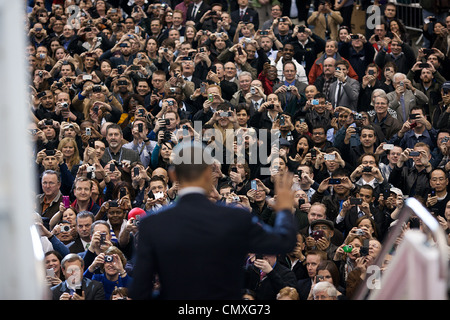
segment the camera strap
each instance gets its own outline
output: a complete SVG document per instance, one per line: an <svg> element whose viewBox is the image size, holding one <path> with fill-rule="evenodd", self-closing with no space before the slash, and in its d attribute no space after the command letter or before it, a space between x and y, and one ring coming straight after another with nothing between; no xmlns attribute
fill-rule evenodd
<svg viewBox="0 0 450 320"><path fill-rule="evenodd" d="M123 150L122 147L119 155L119 159L117 161L120 163L122 159L122 154ZM114 160L111 153L110 154L110 150L108 146L107 150L111 160Z"/></svg>

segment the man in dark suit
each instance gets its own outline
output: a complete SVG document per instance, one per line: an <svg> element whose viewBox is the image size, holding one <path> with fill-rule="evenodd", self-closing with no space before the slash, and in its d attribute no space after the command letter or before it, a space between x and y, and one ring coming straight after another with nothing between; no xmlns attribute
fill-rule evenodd
<svg viewBox="0 0 450 320"><path fill-rule="evenodd" d="M327 260L327 255L325 251L317 250L311 250L306 252L306 258L305 263L307 270L308 274L308 278L304 279L298 280L296 287L300 297L300 300L307 300L312 286L315 281L317 267L319 266L320 262Z"/></svg>
<svg viewBox="0 0 450 320"><path fill-rule="evenodd" d="M278 293L283 287L296 287L297 279L294 272L287 267L278 262L277 256L273 255L264 255L261 257L257 257L252 264L247 267L246 272L246 288L253 290L255 292L257 300L275 300Z"/></svg>
<svg viewBox="0 0 450 320"><path fill-rule="evenodd" d="M208 199L207 195L212 191L213 179L211 163L212 159L199 143L180 143L174 150L174 168L168 172L174 180L179 182L180 188L177 201L157 214L145 217L140 223L136 262L133 274L134 281L130 289L130 298L135 299L152 299L152 294L154 277L157 273L161 287L160 298L168 300L205 299L222 299L237 300L242 299L241 292L244 281L243 263L249 252L269 254L280 254L292 251L296 242L296 234L291 211L293 196L291 189L292 176L286 175L277 180L275 191L277 195L275 209L278 213L274 228L269 228L263 225L247 211L236 207L217 204Z"/></svg>
<svg viewBox="0 0 450 320"><path fill-rule="evenodd" d="M230 13L231 19L237 23L241 21L254 24L254 30L258 30L259 26L259 16L258 12L253 9L248 7L249 1L247 0L238 0L239 9L235 10Z"/></svg>
<svg viewBox="0 0 450 320"><path fill-rule="evenodd" d="M189 5L187 9L186 20L188 21L190 20L195 22L196 24L200 22L200 20L202 17L207 11L211 9L211 8L205 1L201 0L196 0L189 4Z"/></svg>
<svg viewBox="0 0 450 320"><path fill-rule="evenodd" d="M195 89L200 88L200 86L202 82L202 80L195 76L194 77L195 68L195 64L193 60L182 60L181 64L182 66L182 76L185 81L190 81L194 83L194 85Z"/></svg>
<svg viewBox="0 0 450 320"><path fill-rule="evenodd" d="M51 287L52 300L105 300L105 295L103 285L103 283L83 277L84 263L83 259L75 253L70 253L64 257L61 263L63 273L66 280L55 286ZM82 289L81 296L77 291L78 287Z"/></svg>
<svg viewBox="0 0 450 320"><path fill-rule="evenodd" d="M304 263L306 258L304 254L306 253L305 238L306 238L300 231L297 235L297 244L293 251L293 252L286 254L280 255L276 261L293 271L296 277L297 281L299 280L308 278L308 275L306 267Z"/></svg>
<svg viewBox="0 0 450 320"><path fill-rule="evenodd" d="M80 253L85 251L89 247L91 239L90 229L94 221L94 216L91 212L87 211L82 211L77 214L76 219L77 231L78 237L68 247L71 253Z"/></svg>

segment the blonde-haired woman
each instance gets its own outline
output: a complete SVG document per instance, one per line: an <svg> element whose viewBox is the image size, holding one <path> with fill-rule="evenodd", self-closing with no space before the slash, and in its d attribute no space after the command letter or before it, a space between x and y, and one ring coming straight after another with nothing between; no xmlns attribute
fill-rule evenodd
<svg viewBox="0 0 450 320"><path fill-rule="evenodd" d="M73 138L67 137L60 141L57 149L61 151L63 155L64 162L67 166L73 177L77 177L76 176L78 169L82 162L79 154L79 150L76 142Z"/></svg>

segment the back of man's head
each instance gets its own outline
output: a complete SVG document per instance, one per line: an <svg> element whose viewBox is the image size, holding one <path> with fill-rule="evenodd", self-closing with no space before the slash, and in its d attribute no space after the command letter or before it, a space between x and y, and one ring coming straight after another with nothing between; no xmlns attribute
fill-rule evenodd
<svg viewBox="0 0 450 320"><path fill-rule="evenodd" d="M200 143L188 141L190 142L183 142L179 144L174 148L173 153L174 157L173 158L174 170L178 181L183 182L190 182L198 180L214 161L207 149L206 151Z"/></svg>

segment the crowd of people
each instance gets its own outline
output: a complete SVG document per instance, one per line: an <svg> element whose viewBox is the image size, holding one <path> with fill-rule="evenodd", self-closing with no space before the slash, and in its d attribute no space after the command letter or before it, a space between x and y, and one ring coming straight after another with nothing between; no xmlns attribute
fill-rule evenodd
<svg viewBox="0 0 450 320"><path fill-rule="evenodd" d="M249 252L244 268L243 299L265 300L350 299L379 253L408 196L416 198L434 216L448 236L450 228L450 195L448 185L450 146L450 53L448 8L423 7L430 13L423 25L424 45L416 50L407 29L396 15L396 4L375 0L383 16L379 24L363 33L353 33L350 21L354 1L184 0L173 1L67 0L27 0L26 26L30 84L30 135L34 148L30 158L36 177L36 219L45 253L48 286L51 299L129 299L127 291L132 283L140 219L161 213L177 199L179 184L170 177L174 149L181 141L198 141L215 152L213 189L208 199L226 206L240 206L266 225L275 225L274 178L286 172L292 173L295 201L291 204L297 230L297 246L291 254L259 256ZM422 227L414 217L404 229ZM158 298L159 280L154 278L154 299Z"/></svg>

